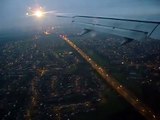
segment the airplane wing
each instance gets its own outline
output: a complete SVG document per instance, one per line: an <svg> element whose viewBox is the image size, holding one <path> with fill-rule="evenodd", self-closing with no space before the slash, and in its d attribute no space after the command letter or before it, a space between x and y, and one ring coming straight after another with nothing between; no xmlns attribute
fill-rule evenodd
<svg viewBox="0 0 160 120"><path fill-rule="evenodd" d="M85 16L75 16L71 17L63 16L66 18L71 18L73 23L81 24L81 26L84 26L85 33L91 32L92 31L96 31L105 32L109 34L112 34L120 36L126 38L126 41L122 42L122 44L128 43L129 42L133 40L143 40L147 38L150 38L160 40L160 21L151 21L139 20L125 19L115 18L103 17ZM57 16L60 17L64 17L62 16ZM90 31L85 31L88 30Z"/></svg>

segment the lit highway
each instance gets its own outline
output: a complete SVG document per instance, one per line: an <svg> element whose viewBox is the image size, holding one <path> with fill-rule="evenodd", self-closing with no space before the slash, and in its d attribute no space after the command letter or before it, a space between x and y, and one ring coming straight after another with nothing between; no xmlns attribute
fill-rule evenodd
<svg viewBox="0 0 160 120"><path fill-rule="evenodd" d="M154 114L154 112L146 105L141 101L132 93L128 90L116 80L108 74L107 73L105 70L94 61L86 54L72 42L67 37L63 35L60 35L61 38L73 48L89 63L92 67L92 68L96 70L107 83L108 84L119 94L127 101L142 115L148 120L159 120L160 118Z"/></svg>

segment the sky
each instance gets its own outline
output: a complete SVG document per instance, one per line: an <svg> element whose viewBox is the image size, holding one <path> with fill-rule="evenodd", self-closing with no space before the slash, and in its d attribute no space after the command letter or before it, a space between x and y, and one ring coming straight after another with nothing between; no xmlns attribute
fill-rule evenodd
<svg viewBox="0 0 160 120"><path fill-rule="evenodd" d="M37 19L31 18L26 17L26 13L29 6L30 7L41 6L45 8L45 10L51 11L52 10L62 13L70 13L74 15L90 15L94 16L113 17L123 18L138 19L147 20L160 21L160 1L158 0L0 0L0 30L7 29L15 27L24 27L34 25L37 23ZM46 22L50 23L54 21L53 15L52 14L48 14L49 18L51 19Z"/></svg>

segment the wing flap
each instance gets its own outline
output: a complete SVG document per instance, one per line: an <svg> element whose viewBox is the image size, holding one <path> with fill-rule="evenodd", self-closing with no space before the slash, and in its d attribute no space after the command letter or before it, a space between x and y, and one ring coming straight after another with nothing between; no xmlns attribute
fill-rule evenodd
<svg viewBox="0 0 160 120"><path fill-rule="evenodd" d="M95 29L94 30L94 31L103 32L110 34L117 35L122 37L129 38L137 40L141 40L146 38L147 36L147 34L145 32L133 31L123 29L115 28L111 27L99 26L98 25L94 26L94 28L93 27L93 24L86 23L76 22L79 24L83 24L86 28L90 29Z"/></svg>
<svg viewBox="0 0 160 120"><path fill-rule="evenodd" d="M82 32L77 35L82 36L91 32L92 30L93 29L89 29L85 28Z"/></svg>

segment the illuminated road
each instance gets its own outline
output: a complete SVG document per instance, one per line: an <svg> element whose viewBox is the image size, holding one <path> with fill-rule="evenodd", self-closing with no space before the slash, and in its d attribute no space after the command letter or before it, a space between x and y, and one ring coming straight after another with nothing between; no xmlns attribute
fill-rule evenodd
<svg viewBox="0 0 160 120"><path fill-rule="evenodd" d="M160 120L160 118L156 116L152 110L147 106L140 101L139 99L123 86L116 80L114 78L107 74L107 72L100 66L95 63L97 62L95 62L86 54L72 42L65 36L64 35L60 35L60 39L61 38L66 42L80 54L92 67L93 68L97 71L106 82L119 94L127 101L142 115L148 120Z"/></svg>

